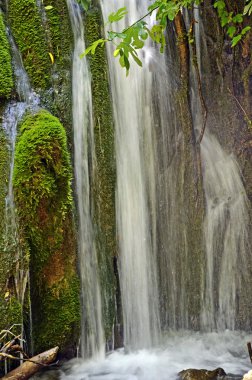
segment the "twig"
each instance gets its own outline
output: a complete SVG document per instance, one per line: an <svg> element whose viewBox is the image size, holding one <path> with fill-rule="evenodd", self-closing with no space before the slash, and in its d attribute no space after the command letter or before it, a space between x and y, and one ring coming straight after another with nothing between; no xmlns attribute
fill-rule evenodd
<svg viewBox="0 0 252 380"><path fill-rule="evenodd" d="M252 350L251 343L249 342L247 342L247 346L250 359L250 360L252 364Z"/></svg>
<svg viewBox="0 0 252 380"><path fill-rule="evenodd" d="M39 362L29 359L19 358L9 354L5 353L0 353L0 357L6 358L19 361L25 361L33 363L41 366L46 367L51 366L48 364L46 364ZM54 365L58 363L57 361L55 364L54 362Z"/></svg>
<svg viewBox="0 0 252 380"><path fill-rule="evenodd" d="M245 110L242 106L238 99L232 92L229 87L228 90L228 91L231 97L232 96L234 98L237 103L239 107L243 113L245 117L246 122L250 125L251 125L251 121L249 117L248 116L247 112Z"/></svg>
<svg viewBox="0 0 252 380"><path fill-rule="evenodd" d="M152 14L153 11L159 8L159 6L157 6L143 16L128 27L127 28L123 30L123 32L128 31L128 30L139 22L141 21L148 16Z"/></svg>

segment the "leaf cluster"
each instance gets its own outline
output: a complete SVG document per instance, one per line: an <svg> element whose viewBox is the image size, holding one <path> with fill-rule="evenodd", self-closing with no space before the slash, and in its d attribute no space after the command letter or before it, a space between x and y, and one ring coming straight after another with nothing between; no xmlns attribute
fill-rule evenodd
<svg viewBox="0 0 252 380"><path fill-rule="evenodd" d="M203 0L155 0L148 8L148 13L127 28L120 32L116 32L112 30L108 31L108 39L100 39L92 43L81 56L82 57L90 53L95 54L96 49L99 45L103 46L107 42L112 42L116 47L114 51L114 57L119 57L119 62L122 67L126 69L126 75L128 75L130 67L130 57L141 67L142 63L138 55L138 50L143 48L148 37L157 44L160 44L160 52L163 53L165 45L165 32L168 20L173 21L180 10L183 8L189 9L203 2ZM243 13L228 12L224 0L215 0L213 6L217 11L222 26L226 31L227 35L231 38L231 43L232 47L236 46L238 42L242 39L251 28L250 26L242 27L244 16L252 14L252 0L246 0L246 4ZM107 24L111 24L120 21L128 13L126 7L122 7L109 15ZM156 23L149 29L147 24L144 20L147 16L151 15L155 10L156 14Z"/></svg>
<svg viewBox="0 0 252 380"><path fill-rule="evenodd" d="M241 25L243 22L243 15L245 14L252 11L252 1L249 0L249 4L244 8L244 10L243 14L241 13L234 14L234 12L233 11L229 12L227 10L225 2L222 0L217 0L214 4L214 8L216 8L220 19L221 25L224 28L226 28L227 35L231 38L232 42L232 47L236 46L237 44L242 38L251 28L250 26L247 26L241 29ZM251 8L247 6L249 6L250 4Z"/></svg>

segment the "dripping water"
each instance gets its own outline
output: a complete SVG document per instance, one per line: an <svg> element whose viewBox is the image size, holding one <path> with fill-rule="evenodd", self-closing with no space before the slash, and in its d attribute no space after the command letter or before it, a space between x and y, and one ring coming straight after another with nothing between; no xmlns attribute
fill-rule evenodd
<svg viewBox="0 0 252 380"><path fill-rule="evenodd" d="M81 352L83 357L87 357L103 355L105 344L102 323L102 319L101 298L97 265L97 259L92 227L90 193L90 177L92 174L92 167L94 163L94 146L92 112L91 85L90 75L87 63L86 58L81 59L80 55L84 52L85 48L83 22L79 4L73 0L67 1L74 37L74 51L73 56L72 79L73 115L74 141L74 161L76 181L79 219L79 251L80 269L82 292L82 302L83 308L82 313Z"/></svg>

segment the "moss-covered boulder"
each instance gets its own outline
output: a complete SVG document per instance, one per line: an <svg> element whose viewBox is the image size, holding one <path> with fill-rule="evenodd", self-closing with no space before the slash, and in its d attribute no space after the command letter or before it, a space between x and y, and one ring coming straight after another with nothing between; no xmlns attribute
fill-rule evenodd
<svg viewBox="0 0 252 380"><path fill-rule="evenodd" d="M3 97L8 98L10 97L13 86L13 80L11 62L11 58L9 45L6 34L5 30L5 26L2 14L0 10L0 98Z"/></svg>
<svg viewBox="0 0 252 380"><path fill-rule="evenodd" d="M46 43L45 36L38 8L36 4L36 0L10 0L8 3L8 20L10 24L12 33L22 56L24 66L28 74L34 89L44 89L48 87L50 79L50 69L51 63L49 54L49 50Z"/></svg>
<svg viewBox="0 0 252 380"><path fill-rule="evenodd" d="M72 355L78 336L80 316L79 293L79 281L76 271L76 243L72 215L72 198L71 185L72 175L65 131L58 119L46 111L41 111L36 114L27 116L22 123L16 147L14 173L14 184L15 200L19 218L19 223L22 227L21 233L24 240L28 243L30 250L31 298L33 322L33 332L34 346L36 353L59 344L62 353L70 350Z"/></svg>

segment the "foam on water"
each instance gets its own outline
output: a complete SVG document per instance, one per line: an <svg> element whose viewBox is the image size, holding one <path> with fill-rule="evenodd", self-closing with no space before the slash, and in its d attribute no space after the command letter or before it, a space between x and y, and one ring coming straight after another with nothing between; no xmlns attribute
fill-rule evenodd
<svg viewBox="0 0 252 380"><path fill-rule="evenodd" d="M184 369L191 368L205 368L211 370L221 366L228 374L236 375L240 377L250 368L250 363L246 347L246 342L252 338L241 332L230 332L228 330L222 333L211 333L203 334L199 333L183 332L169 333L166 338L166 342L162 347L150 350L141 350L127 354L122 350L116 351L108 355L104 360L76 361L68 362L66 367L62 370L60 380L159 380L176 379L178 372Z"/></svg>

